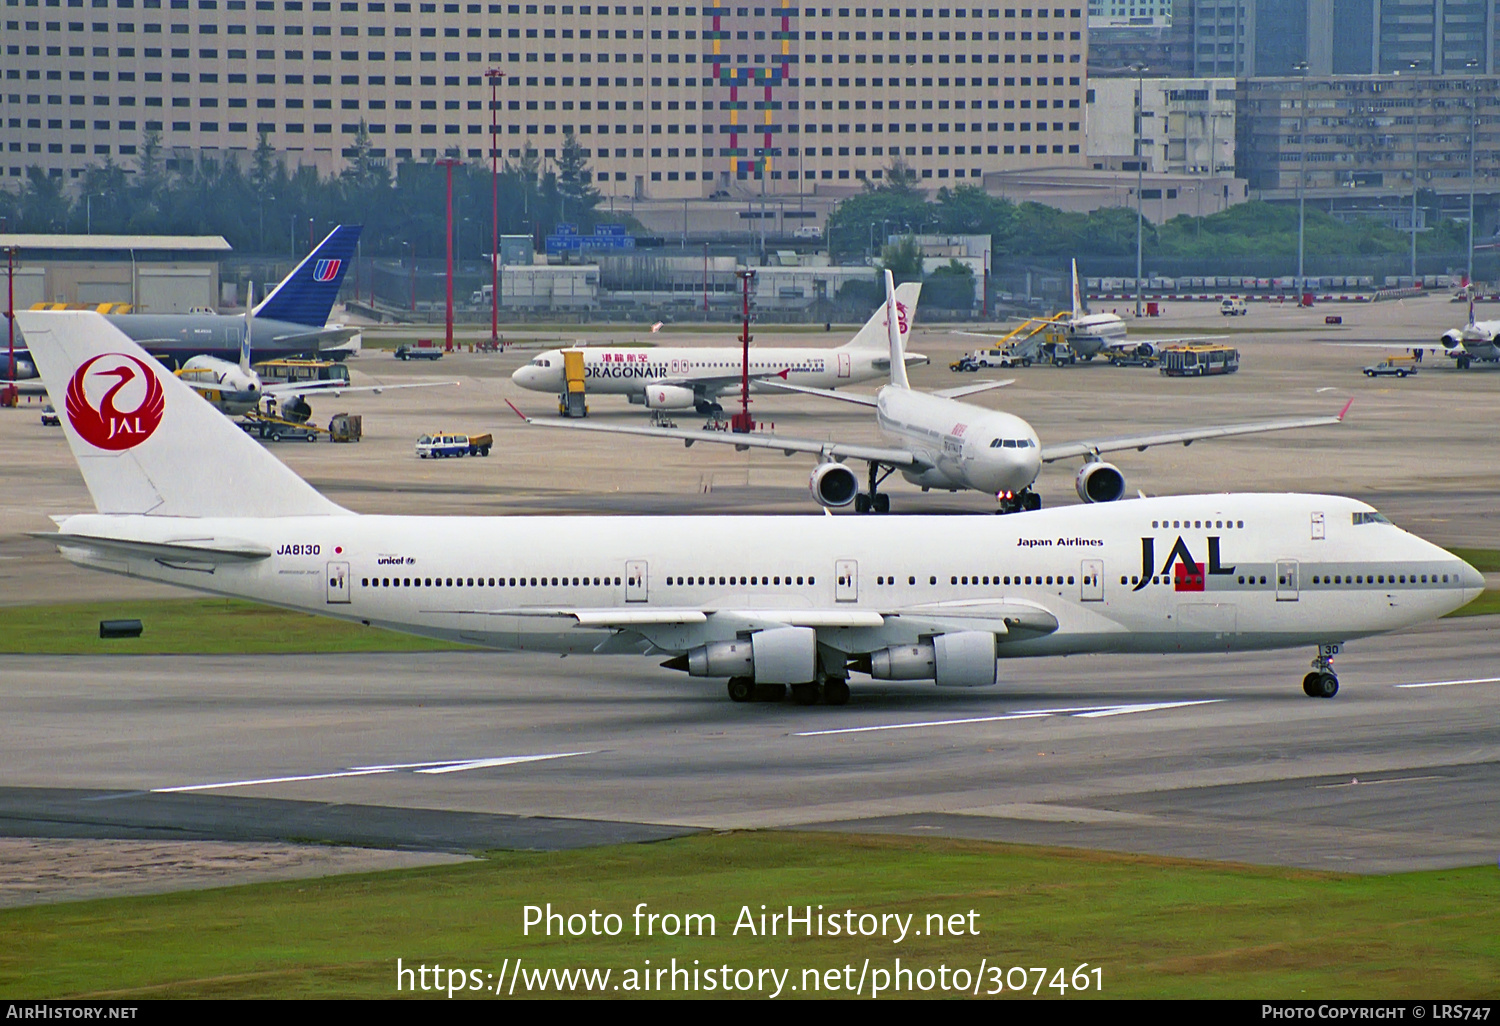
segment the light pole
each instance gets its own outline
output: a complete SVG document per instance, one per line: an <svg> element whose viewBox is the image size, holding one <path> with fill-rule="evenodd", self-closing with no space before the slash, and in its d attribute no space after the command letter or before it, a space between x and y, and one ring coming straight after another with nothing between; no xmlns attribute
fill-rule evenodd
<svg viewBox="0 0 1500 1026"><path fill-rule="evenodd" d="M1148 67L1142 64L1132 64L1131 69L1137 73L1136 107L1136 141L1135 148L1138 177L1136 192L1137 231L1136 260L1136 317L1140 318L1143 313L1143 285L1142 281L1143 267L1143 226L1142 203L1143 173L1144 156L1143 152L1143 76Z"/></svg>
<svg viewBox="0 0 1500 1026"><path fill-rule="evenodd" d="M1419 152L1418 128L1417 84L1414 76L1411 87L1412 93L1412 113L1411 131L1413 160L1412 167L1412 202L1410 226L1410 252L1411 274L1414 288L1418 285L1416 252L1417 248L1417 201ZM1419 62L1411 61L1408 66L1414 73L1419 67Z"/></svg>
<svg viewBox="0 0 1500 1026"><path fill-rule="evenodd" d="M1467 244L1466 285L1471 296L1473 288L1474 219L1475 171L1475 147L1477 127L1477 112L1472 79L1465 83L1469 95L1466 104L1469 115L1469 163L1468 174L1469 182ZM1480 62L1474 57L1465 62L1471 76L1476 74Z"/></svg>
<svg viewBox="0 0 1500 1026"><path fill-rule="evenodd" d="M490 82L492 95L491 110L490 156L491 160L492 198L492 344L499 345L498 326L498 310L500 295L499 267L500 257L500 247L498 239L498 105L497 90L503 74L498 68L492 68L485 73Z"/></svg>
<svg viewBox="0 0 1500 1026"><path fill-rule="evenodd" d="M446 170L446 220L445 224L446 260L445 335L445 351L453 351L453 273L454 245L453 222L452 181L453 168L462 162L456 158L446 157L435 162Z"/></svg>
<svg viewBox="0 0 1500 1026"><path fill-rule="evenodd" d="M1303 288L1304 270L1305 209L1305 163L1307 82L1308 62L1300 61L1292 66L1301 75L1301 95L1299 107L1299 125L1298 130L1299 142L1298 179L1297 195L1298 199L1298 242L1297 287L1299 291Z"/></svg>
<svg viewBox="0 0 1500 1026"><path fill-rule="evenodd" d="M14 383L16 379L14 307L13 280L15 257L18 249L14 246L7 246L5 250L7 262L7 308L8 340L8 379L11 383L4 390L6 398L10 404L14 404L18 393L18 388Z"/></svg>
<svg viewBox="0 0 1500 1026"><path fill-rule="evenodd" d="M416 278L415 255L411 241L404 241L400 244L406 252L407 259L402 262L407 265L409 281L410 310L414 315L416 308Z"/></svg>

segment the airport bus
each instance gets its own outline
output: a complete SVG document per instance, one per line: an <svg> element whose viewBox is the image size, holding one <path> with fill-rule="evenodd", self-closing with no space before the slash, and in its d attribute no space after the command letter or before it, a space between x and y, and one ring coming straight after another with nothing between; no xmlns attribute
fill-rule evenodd
<svg viewBox="0 0 1500 1026"><path fill-rule="evenodd" d="M350 382L349 371L343 363L327 360L293 359L273 359L254 364L253 368L264 383L302 383L335 381L347 386Z"/></svg>
<svg viewBox="0 0 1500 1026"><path fill-rule="evenodd" d="M1198 376L1235 373L1239 364L1239 351L1233 347L1213 344L1164 345L1159 352L1159 369L1161 374L1171 376Z"/></svg>

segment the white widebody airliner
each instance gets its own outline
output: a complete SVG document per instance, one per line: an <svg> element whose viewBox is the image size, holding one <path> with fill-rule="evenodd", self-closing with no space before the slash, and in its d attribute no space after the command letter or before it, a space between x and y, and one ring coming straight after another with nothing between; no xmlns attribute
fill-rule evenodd
<svg viewBox="0 0 1500 1026"><path fill-rule="evenodd" d="M706 414L720 412L719 396L740 390L744 363L743 347L580 347L588 395L626 395L630 402L655 410L693 410ZM882 304L852 340L838 348L751 348L749 374L752 391L762 391L761 380L773 380L832 390L888 375L887 304ZM560 394L565 388L563 350L549 350L514 372L512 380L525 389ZM921 284L908 282L897 290L896 307L899 330L905 343L916 309ZM926 356L906 354L907 363L926 364Z"/></svg>
<svg viewBox="0 0 1500 1026"><path fill-rule="evenodd" d="M1475 362L1500 362L1500 320L1476 321L1474 313L1474 300L1471 292L1468 298L1468 322L1463 328L1449 329L1438 339L1448 357L1455 359L1458 369L1467 370Z"/></svg>
<svg viewBox="0 0 1500 1026"><path fill-rule="evenodd" d="M1001 513L1040 509L1040 498L1031 488L1043 463L1077 457L1085 460L1074 481L1077 493L1085 503L1118 501L1126 493L1123 471L1101 459L1103 453L1237 435L1339 424L1349 407L1335 415L1181 429L1155 433L1042 445L1032 426L1018 416L958 401L963 396L1010 384L1010 380L980 382L927 394L910 388L902 356L902 338L888 332L890 383L871 396L777 382L773 390L807 393L874 408L881 433L896 444L888 447L793 438L778 435L591 423L559 418L525 418L538 426L677 439L690 446L700 441L816 455L819 459L808 484L813 499L827 508L854 504L857 512L888 512L889 496L878 491L879 482L896 471L923 489L976 490L997 496ZM868 490L860 493L858 477L842 462L850 458L868 463ZM888 305L900 293L886 271Z"/></svg>
<svg viewBox="0 0 1500 1026"><path fill-rule="evenodd" d="M95 313L20 313L42 376L54 394L67 396L61 422L98 512L56 517L58 531L43 535L78 565L416 634L508 650L667 656L666 665L699 677L726 678L734 700L794 698L801 703L848 701L850 673L965 687L996 684L1000 658L1073 653L1173 653L1317 646L1319 654L1302 685L1309 695L1331 697L1339 687L1331 662L1341 643L1440 617L1480 594L1484 578L1461 559L1396 527L1364 502L1327 495L1223 494L1156 498L992 517L424 517L356 515L323 497Z"/></svg>

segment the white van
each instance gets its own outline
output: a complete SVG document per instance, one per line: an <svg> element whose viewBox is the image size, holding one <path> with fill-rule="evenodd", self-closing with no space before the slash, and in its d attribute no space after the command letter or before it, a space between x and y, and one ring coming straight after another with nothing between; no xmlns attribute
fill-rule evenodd
<svg viewBox="0 0 1500 1026"><path fill-rule="evenodd" d="M806 225L797 228L794 232L794 238L806 240L820 240L823 236L823 231L821 227L814 225Z"/></svg>
<svg viewBox="0 0 1500 1026"><path fill-rule="evenodd" d="M1227 298L1221 301L1220 310L1222 316L1237 316L1247 314L1247 309L1245 301L1240 298Z"/></svg>

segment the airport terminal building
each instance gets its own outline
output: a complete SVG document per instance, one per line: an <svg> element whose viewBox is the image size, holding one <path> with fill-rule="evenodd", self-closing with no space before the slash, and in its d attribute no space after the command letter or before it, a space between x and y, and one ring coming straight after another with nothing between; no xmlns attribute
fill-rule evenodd
<svg viewBox="0 0 1500 1026"><path fill-rule="evenodd" d="M5 53L0 112L4 180L15 186L33 164L65 177L108 159L132 169L146 133L158 133L167 159L248 155L262 134L291 163L338 171L363 124L377 156L393 162L451 156L486 161L493 113L501 155L513 159L530 147L546 162L572 134L587 153L597 186L607 196L652 199L699 198L732 188L770 194L856 190L901 157L929 187L979 183L986 173L1004 169L1085 166L1086 7L912 7L686 6L318 0L3 0ZM491 68L501 71L497 109L491 112Z"/></svg>

